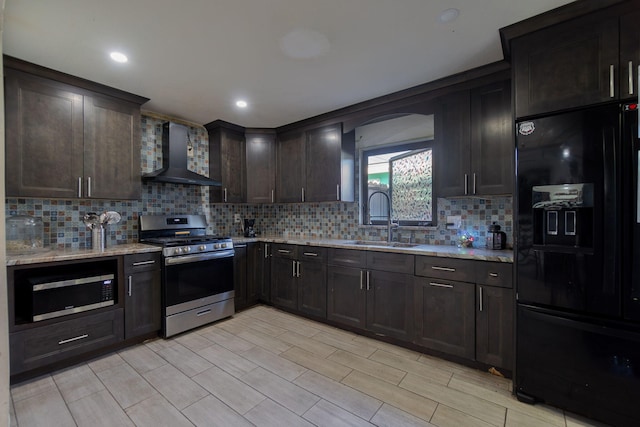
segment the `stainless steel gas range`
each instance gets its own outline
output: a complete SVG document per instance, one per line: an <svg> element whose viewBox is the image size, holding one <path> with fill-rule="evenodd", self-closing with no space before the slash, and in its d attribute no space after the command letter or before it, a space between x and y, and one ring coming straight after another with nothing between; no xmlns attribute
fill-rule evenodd
<svg viewBox="0 0 640 427"><path fill-rule="evenodd" d="M162 333L164 337L169 337L205 324L230 316L235 313L234 304L233 265L234 250L232 240L227 237L206 235L206 218L201 215L141 215L139 219L139 242L162 246L162 299L163 321Z"/></svg>

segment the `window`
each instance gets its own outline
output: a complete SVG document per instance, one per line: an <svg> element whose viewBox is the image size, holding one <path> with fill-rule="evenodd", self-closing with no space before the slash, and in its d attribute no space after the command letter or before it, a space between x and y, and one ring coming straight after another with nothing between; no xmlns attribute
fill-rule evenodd
<svg viewBox="0 0 640 427"><path fill-rule="evenodd" d="M424 226L433 225L434 221L433 208L434 204L433 189L433 176L432 172L433 160L432 139L410 143L379 147L362 151L362 174L361 178L363 201L363 224L386 224L388 219L389 201L392 221L402 225Z"/></svg>

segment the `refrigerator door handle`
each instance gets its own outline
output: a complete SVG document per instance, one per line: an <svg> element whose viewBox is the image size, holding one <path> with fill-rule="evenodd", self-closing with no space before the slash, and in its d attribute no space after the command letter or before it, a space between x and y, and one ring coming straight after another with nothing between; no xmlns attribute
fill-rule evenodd
<svg viewBox="0 0 640 427"><path fill-rule="evenodd" d="M639 225L640 223L640 150L638 150L637 153L637 162L638 160L636 171L637 178L636 185L636 221Z"/></svg>

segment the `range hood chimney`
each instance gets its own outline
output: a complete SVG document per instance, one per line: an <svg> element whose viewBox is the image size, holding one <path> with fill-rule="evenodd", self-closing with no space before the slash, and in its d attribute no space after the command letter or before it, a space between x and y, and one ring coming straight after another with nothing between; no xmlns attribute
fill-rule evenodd
<svg viewBox="0 0 640 427"><path fill-rule="evenodd" d="M161 182L195 185L210 186L221 186L221 183L205 176L198 174L187 169L187 156L189 139L188 130L186 126L170 122L163 123L162 144L162 168L142 176L142 181Z"/></svg>

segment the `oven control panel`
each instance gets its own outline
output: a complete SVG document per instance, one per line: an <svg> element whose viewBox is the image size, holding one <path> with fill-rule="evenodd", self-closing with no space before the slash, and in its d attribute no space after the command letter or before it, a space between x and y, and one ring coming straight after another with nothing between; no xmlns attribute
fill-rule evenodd
<svg viewBox="0 0 640 427"><path fill-rule="evenodd" d="M205 243L201 243L190 245L186 245L170 247L165 247L163 250L163 255L167 257L185 255L199 253L214 252L216 251L232 249L233 247L233 241L224 241L226 242Z"/></svg>

